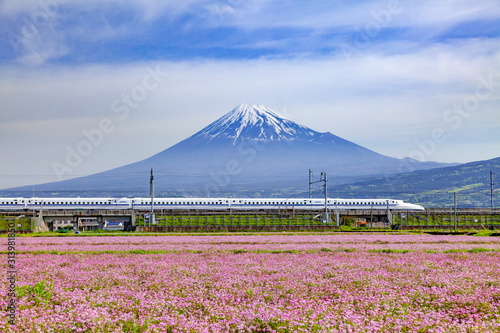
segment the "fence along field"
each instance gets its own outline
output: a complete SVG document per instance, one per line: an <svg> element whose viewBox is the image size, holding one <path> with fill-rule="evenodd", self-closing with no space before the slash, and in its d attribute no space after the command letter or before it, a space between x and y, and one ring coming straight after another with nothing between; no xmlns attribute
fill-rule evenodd
<svg viewBox="0 0 500 333"><path fill-rule="evenodd" d="M23 237L18 256L18 309L16 325L10 325L4 317L0 322L0 331L11 332L277 332L494 332L500 331L500 238L490 237L409 235L348 235L184 236L103 237ZM0 286L6 289L6 281L1 279Z"/></svg>

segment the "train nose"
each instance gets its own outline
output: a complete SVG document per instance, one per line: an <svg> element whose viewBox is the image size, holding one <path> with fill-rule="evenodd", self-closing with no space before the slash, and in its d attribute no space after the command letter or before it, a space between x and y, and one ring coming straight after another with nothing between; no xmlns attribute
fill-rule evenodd
<svg viewBox="0 0 500 333"><path fill-rule="evenodd" d="M397 209L403 210L416 211L425 211L425 208L422 206L414 204L404 203L402 204L397 205Z"/></svg>

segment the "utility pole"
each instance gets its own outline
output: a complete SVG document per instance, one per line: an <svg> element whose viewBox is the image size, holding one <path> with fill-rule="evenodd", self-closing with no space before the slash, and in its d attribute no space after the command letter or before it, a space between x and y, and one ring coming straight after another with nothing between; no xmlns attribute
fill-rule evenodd
<svg viewBox="0 0 500 333"><path fill-rule="evenodd" d="M311 169L309 169L309 199L313 198L312 197L312 186L313 170Z"/></svg>
<svg viewBox="0 0 500 333"><path fill-rule="evenodd" d="M151 203L151 207L149 219L149 225L154 224L155 221L153 220L155 219L154 212L154 173L153 168L151 168L150 181L150 187Z"/></svg>
<svg viewBox="0 0 500 333"><path fill-rule="evenodd" d="M309 171L309 197L312 198L312 185L316 183L323 183L322 188L323 186L324 198L324 219L325 223L329 223L328 201L328 184L327 173L325 172L321 172L320 179L319 181L313 181L312 179L313 173L311 169Z"/></svg>
<svg viewBox="0 0 500 333"><path fill-rule="evenodd" d="M326 172L322 172L321 175L321 179L324 183L325 208L324 217L325 223L329 223L331 221L329 221L328 202L328 183L327 174Z"/></svg>
<svg viewBox="0 0 500 333"><path fill-rule="evenodd" d="M490 171L490 188L491 192L490 196L491 200L491 210L494 210L495 206L494 205L494 193L495 195L494 184L495 186L494 179L495 173L492 171Z"/></svg>
<svg viewBox="0 0 500 333"><path fill-rule="evenodd" d="M453 192L454 196L454 230L457 231L457 192Z"/></svg>

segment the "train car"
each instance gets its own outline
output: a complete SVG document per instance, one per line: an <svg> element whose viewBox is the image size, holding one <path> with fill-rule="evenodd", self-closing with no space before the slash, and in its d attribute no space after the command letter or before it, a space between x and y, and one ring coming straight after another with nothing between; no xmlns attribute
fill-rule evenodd
<svg viewBox="0 0 500 333"><path fill-rule="evenodd" d="M164 209L169 210L219 210L223 211L232 210L270 210L283 209L316 210L324 209L325 205L324 199L310 199L298 198L294 199L274 198L185 198L154 198L153 203L153 209L158 210ZM66 210L77 209L100 210L126 210L130 209L147 210L151 209L151 198L0 198L0 209L5 211L40 210ZM425 211L424 207L399 200L389 199L328 199L327 204L329 209L334 210L378 210Z"/></svg>

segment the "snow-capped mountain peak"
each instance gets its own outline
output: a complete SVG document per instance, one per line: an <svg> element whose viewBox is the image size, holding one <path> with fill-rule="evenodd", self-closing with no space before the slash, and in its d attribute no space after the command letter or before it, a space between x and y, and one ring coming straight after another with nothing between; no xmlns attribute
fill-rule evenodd
<svg viewBox="0 0 500 333"><path fill-rule="evenodd" d="M242 140L247 139L265 141L291 141L304 136L311 137L320 133L301 125L297 124L265 106L261 105L242 104L237 107L216 121L200 131L194 136L200 136L207 137L211 139L218 138L228 138L232 140L234 144Z"/></svg>

